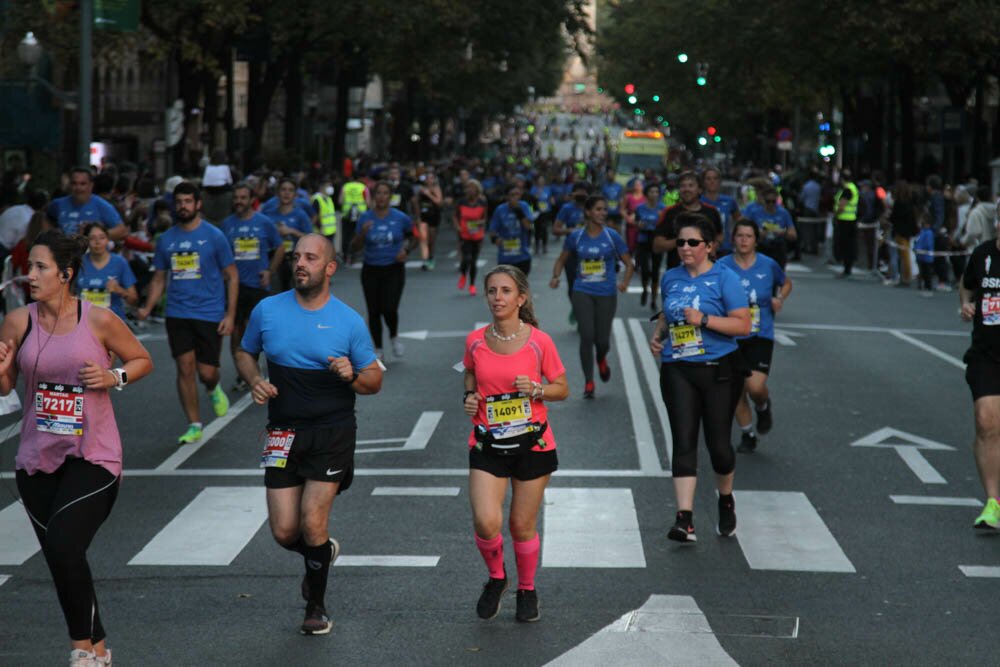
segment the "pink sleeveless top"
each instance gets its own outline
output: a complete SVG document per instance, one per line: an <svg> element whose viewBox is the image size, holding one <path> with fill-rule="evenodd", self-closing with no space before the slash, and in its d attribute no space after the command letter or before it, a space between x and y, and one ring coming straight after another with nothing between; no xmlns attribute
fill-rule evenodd
<svg viewBox="0 0 1000 667"><path fill-rule="evenodd" d="M83 389L78 374L88 360L104 368L111 368L111 356L87 325L91 303L83 301L80 320L70 334L49 336L38 323L36 303L28 306L32 328L18 350L17 365L25 383L25 397L20 442L16 459L16 469L32 474L38 472L51 473L58 469L68 457L81 458L106 469L117 477L122 472L122 446L108 390Z"/></svg>

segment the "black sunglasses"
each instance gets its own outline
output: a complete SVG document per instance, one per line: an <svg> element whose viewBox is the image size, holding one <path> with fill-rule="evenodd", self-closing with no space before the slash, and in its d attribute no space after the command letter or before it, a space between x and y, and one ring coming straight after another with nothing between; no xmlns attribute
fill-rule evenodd
<svg viewBox="0 0 1000 667"><path fill-rule="evenodd" d="M677 239L677 247L680 248L686 245L693 248L699 246L700 244L707 243L707 241L700 239Z"/></svg>

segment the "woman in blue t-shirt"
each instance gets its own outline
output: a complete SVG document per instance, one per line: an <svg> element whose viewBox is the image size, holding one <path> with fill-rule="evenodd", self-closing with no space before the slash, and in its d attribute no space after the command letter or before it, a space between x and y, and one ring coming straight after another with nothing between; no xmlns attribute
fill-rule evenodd
<svg viewBox="0 0 1000 667"><path fill-rule="evenodd" d="M612 374L606 358L610 348L610 336L617 303L617 292L625 292L633 272L633 264L625 242L618 232L607 228L608 204L605 196L589 196L584 205L584 225L572 231L565 240L562 253L555 263L550 284L551 289L558 288L563 267L568 262L575 263L574 281L570 298L580 336L579 352L585 379L584 398L593 398L595 389L593 374L595 354L601 380L606 383ZM617 276L619 260L625 266L625 272L619 281Z"/></svg>
<svg viewBox="0 0 1000 667"><path fill-rule="evenodd" d="M135 287L136 278L128 262L119 255L110 253L108 249L109 239L106 225L100 222L90 222L81 230L88 240L89 250L83 257L77 283L80 297L92 304L108 308L124 320L126 316L124 304L137 305L138 295Z"/></svg>
<svg viewBox="0 0 1000 667"><path fill-rule="evenodd" d="M650 183L644 187L645 201L634 209L634 221L638 231L636 245L636 258L639 266L642 285L642 291L640 299L640 305L646 305L650 289L652 293L650 304L655 311L658 306L657 298L659 274L663 255L653 251L653 239L655 230L665 207L660 201L660 186L655 183Z"/></svg>
<svg viewBox="0 0 1000 667"><path fill-rule="evenodd" d="M716 232L711 222L700 213L683 212L676 217L677 248L681 265L667 271L660 282L663 308L649 347L661 360L660 385L673 437L672 471L678 508L676 522L667 535L669 539L684 542L696 541L692 513L697 477L697 450L699 426L703 428L719 491L719 535L732 536L736 526L735 504L732 496L735 454L729 437L736 405L746 374L735 338L750 334L751 319L747 296L735 272L713 263L710 258L715 248Z"/></svg>

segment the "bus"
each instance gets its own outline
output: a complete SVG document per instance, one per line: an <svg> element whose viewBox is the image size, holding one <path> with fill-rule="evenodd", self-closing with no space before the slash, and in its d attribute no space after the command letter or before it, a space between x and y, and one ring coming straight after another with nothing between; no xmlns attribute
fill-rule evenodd
<svg viewBox="0 0 1000 667"><path fill-rule="evenodd" d="M669 148L665 133L655 130L644 131L625 129L619 139L615 155L615 180L625 186L633 176L637 168L641 174L648 168L658 172L664 170L667 164Z"/></svg>

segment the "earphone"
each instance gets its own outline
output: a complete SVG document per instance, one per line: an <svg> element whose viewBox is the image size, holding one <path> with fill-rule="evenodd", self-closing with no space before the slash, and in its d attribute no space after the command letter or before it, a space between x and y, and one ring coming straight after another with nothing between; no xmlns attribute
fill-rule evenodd
<svg viewBox="0 0 1000 667"><path fill-rule="evenodd" d="M63 269L61 276L62 275L63 282L67 282L70 278L69 269Z"/></svg>

